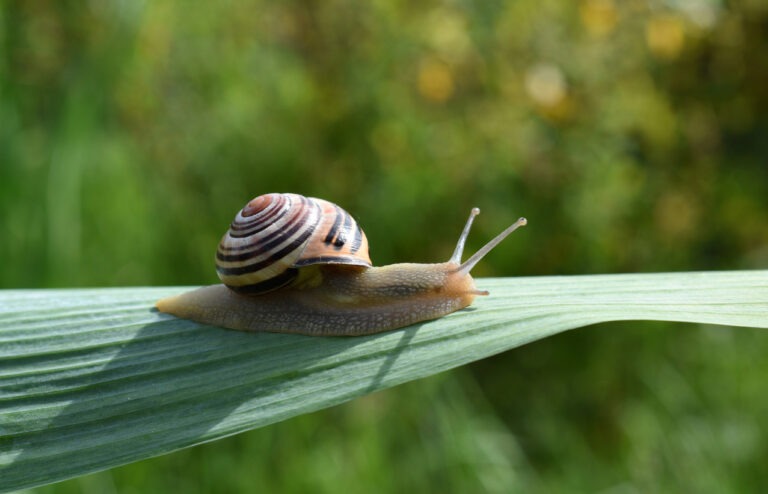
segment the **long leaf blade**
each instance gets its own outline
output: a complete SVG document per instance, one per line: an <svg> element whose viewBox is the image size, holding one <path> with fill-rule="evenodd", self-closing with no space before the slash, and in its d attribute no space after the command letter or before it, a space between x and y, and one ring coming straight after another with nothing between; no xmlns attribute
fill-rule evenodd
<svg viewBox="0 0 768 494"><path fill-rule="evenodd" d="M152 309L155 299L179 292L183 288L139 288L75 290L0 290L0 490L5 491L42 484L142 459L225 436L347 401L363 394L437 373L569 329L610 320L652 319L768 328L768 271L729 272L485 279L477 283L492 296L478 299L471 309L402 330L367 337L319 338L277 334L248 334L217 329L158 313Z"/></svg>

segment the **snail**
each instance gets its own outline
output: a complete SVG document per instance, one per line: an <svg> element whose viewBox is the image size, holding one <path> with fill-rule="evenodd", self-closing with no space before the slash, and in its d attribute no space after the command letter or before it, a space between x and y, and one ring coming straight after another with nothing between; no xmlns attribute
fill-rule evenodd
<svg viewBox="0 0 768 494"><path fill-rule="evenodd" d="M407 263L373 267L368 254L368 242L365 235L349 213L331 202L289 193L283 194L273 193L259 196L250 201L237 215L219 244L216 256L216 269L223 284L208 286L158 301L155 307L162 312L203 323L237 330L291 333L320 336L347 336L373 334L440 317L469 306L477 295L488 295L487 291L477 290L470 272L479 260L518 227L526 224L526 218L520 218L462 264L461 259L466 239L478 209L473 208L452 255L447 262L432 264Z"/></svg>

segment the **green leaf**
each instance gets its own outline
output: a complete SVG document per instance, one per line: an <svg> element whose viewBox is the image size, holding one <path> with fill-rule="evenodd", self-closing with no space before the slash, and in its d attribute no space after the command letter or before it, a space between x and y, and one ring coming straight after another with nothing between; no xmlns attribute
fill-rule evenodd
<svg viewBox="0 0 768 494"><path fill-rule="evenodd" d="M679 321L768 328L768 271L727 272L481 279L478 286L491 292L490 297L480 297L472 307L443 318L404 329L365 337L322 338L277 334L251 334L213 328L159 313L152 308L158 298L180 292L183 288L143 288L68 290L0 290L0 490L6 491L52 482L209 441L343 402L374 391L433 374L570 329L606 321L640 319Z"/></svg>

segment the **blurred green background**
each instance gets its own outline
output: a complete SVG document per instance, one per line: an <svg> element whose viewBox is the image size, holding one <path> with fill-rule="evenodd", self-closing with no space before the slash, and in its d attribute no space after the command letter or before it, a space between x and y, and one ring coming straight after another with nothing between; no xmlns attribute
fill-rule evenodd
<svg viewBox="0 0 768 494"><path fill-rule="evenodd" d="M470 206L484 210L468 243L471 252L521 215L530 221L476 268L476 276L499 276L767 268L768 260L768 5L765 1L671 0L492 0L479 2L321 1L186 2L177 0L91 2L33 0L0 5L0 288L202 284L217 282L212 261L216 243L236 211L251 197L269 191L290 191L331 199L355 215L367 231L375 264L447 260ZM444 374L218 442L34 490L38 493L93 492L354 492L746 492L768 487L768 336L762 331L663 323L615 323L568 333Z"/></svg>

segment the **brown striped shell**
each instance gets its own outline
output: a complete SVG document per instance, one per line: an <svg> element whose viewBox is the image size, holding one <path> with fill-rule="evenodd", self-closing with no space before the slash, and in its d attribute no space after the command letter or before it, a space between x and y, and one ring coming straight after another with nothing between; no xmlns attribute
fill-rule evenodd
<svg viewBox="0 0 768 494"><path fill-rule="evenodd" d="M351 215L338 206L325 200L287 193L272 193L259 196L250 201L237 215L219 244L216 257L217 273L224 284L238 292L255 294L268 292L291 284L298 278L300 267L319 264L333 264L371 267L366 237Z"/></svg>

